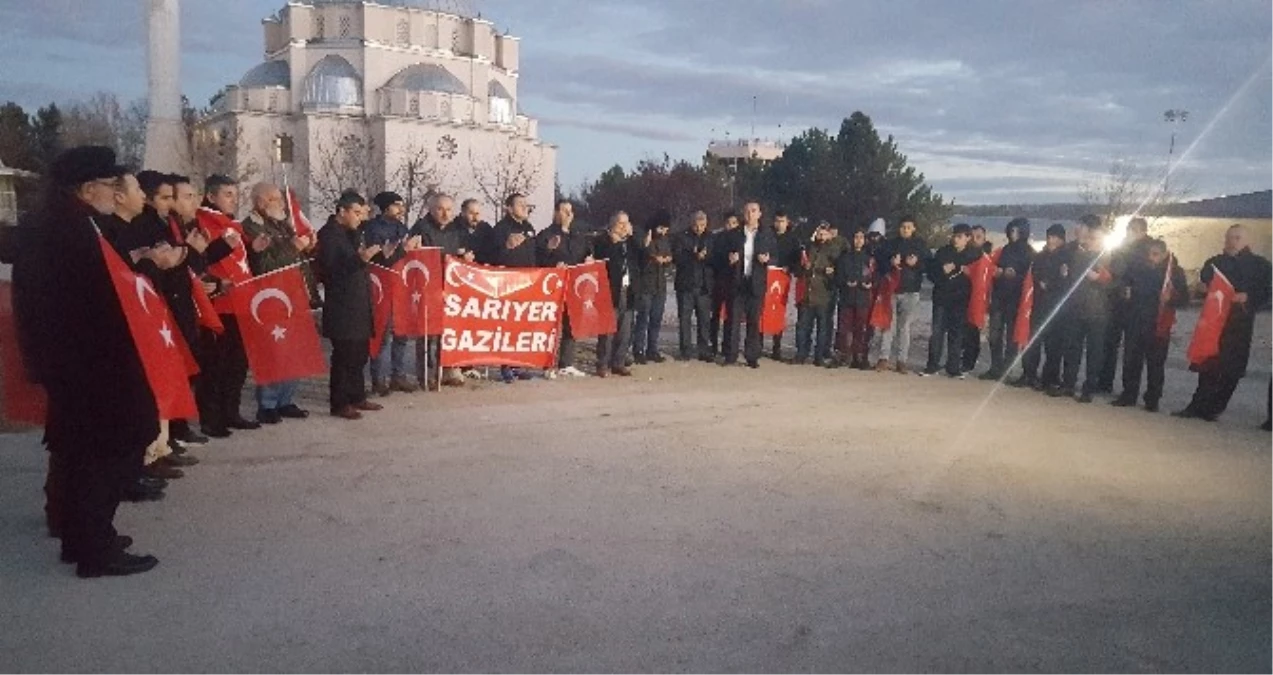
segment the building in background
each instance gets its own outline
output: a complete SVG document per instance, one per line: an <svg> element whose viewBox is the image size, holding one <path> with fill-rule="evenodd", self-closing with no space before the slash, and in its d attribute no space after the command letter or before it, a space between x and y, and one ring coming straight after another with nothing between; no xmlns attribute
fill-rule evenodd
<svg viewBox="0 0 1273 675"><path fill-rule="evenodd" d="M8 167L0 160L0 223L11 225L16 225L19 213L17 203L17 182L21 179L36 179L36 174L22 170Z"/></svg>
<svg viewBox="0 0 1273 675"><path fill-rule="evenodd" d="M520 111L518 92L520 40L498 32L490 21L458 11L454 2L444 7L421 0L382 0L374 4L353 0L295 0L264 21L265 60L215 97L210 113L197 123L192 150L193 171L201 176L219 170L249 182L265 179L291 183L313 214L327 213L340 190L351 187L372 193L385 189L398 191L412 203L412 218L421 215L427 195L438 191L482 200L487 220L498 219L498 204L510 192L525 192L536 212L531 222L546 227L554 196L556 148L538 139L537 122Z"/></svg>
<svg viewBox="0 0 1273 675"><path fill-rule="evenodd" d="M737 162L743 162L754 159L764 163L768 163L780 158L785 150L786 145L777 141L762 139L742 139L721 141L715 140L708 143L707 154L711 160L722 164L733 165Z"/></svg>

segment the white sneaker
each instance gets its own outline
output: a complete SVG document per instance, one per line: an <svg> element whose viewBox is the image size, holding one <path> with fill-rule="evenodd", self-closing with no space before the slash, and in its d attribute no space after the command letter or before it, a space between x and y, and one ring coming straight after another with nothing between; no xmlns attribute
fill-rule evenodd
<svg viewBox="0 0 1273 675"><path fill-rule="evenodd" d="M555 369L550 369L545 371L545 378L549 380L556 380L559 372Z"/></svg>
<svg viewBox="0 0 1273 675"><path fill-rule="evenodd" d="M560 370L558 374L570 377L587 377L587 374L573 366L569 366Z"/></svg>
<svg viewBox="0 0 1273 675"><path fill-rule="evenodd" d="M485 379L485 374L481 371L477 369L467 369L461 371L461 375L466 378L478 380Z"/></svg>

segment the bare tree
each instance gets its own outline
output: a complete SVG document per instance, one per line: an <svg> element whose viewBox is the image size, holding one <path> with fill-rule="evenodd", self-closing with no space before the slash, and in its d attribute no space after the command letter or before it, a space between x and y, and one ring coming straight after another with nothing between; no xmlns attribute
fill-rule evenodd
<svg viewBox="0 0 1273 675"><path fill-rule="evenodd" d="M204 178L213 174L226 175L241 183L248 183L258 178L262 170L260 162L253 157L252 149L243 132L241 124L236 123L232 126L214 123L196 124L190 128L191 170L197 178Z"/></svg>
<svg viewBox="0 0 1273 675"><path fill-rule="evenodd" d="M400 191L404 199L409 219L413 220L423 216L427 208L428 199L439 191L449 176L449 172L434 154L424 147L410 144L397 152L396 166L389 176L388 185L393 186Z"/></svg>
<svg viewBox="0 0 1273 675"><path fill-rule="evenodd" d="M538 187L543 161L540 149L523 140L509 136L495 154L481 159L475 157L470 148L469 161L472 168L474 181L486 202L498 213L508 195L515 193L529 194Z"/></svg>
<svg viewBox="0 0 1273 675"><path fill-rule="evenodd" d="M1161 175L1154 175L1139 168L1134 162L1124 159L1115 159L1107 172L1083 182L1079 188L1079 196L1092 212L1101 217L1111 227L1117 218L1124 216L1139 215L1147 218L1151 223L1159 217L1164 207L1187 199L1191 191L1188 185L1177 183L1169 188Z"/></svg>
<svg viewBox="0 0 1273 675"><path fill-rule="evenodd" d="M310 169L311 201L317 200L326 203L335 203L345 189L356 189L366 195L373 195L383 190L386 185L382 168L384 160L383 152L374 141L355 134L340 134L332 130L328 138L316 142L310 154Z"/></svg>
<svg viewBox="0 0 1273 675"><path fill-rule="evenodd" d="M139 169L143 161L146 123L148 115L145 99L137 99L123 106L115 94L107 92L98 92L86 100L73 102L63 111L60 140L64 148L90 144L108 146L115 149L122 164Z"/></svg>

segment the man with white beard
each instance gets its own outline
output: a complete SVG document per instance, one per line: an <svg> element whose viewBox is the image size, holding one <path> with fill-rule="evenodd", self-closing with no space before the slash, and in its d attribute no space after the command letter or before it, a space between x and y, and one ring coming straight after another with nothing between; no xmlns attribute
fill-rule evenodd
<svg viewBox="0 0 1273 675"><path fill-rule="evenodd" d="M297 235L293 225L289 222L282 191L273 183L263 182L255 185L251 192L253 211L241 222L248 242L248 261L254 276L286 267L303 261L302 253L312 244L310 237ZM293 380L257 387L256 392L258 407L256 418L261 424L277 424L284 418L304 419L309 413L293 403L300 381ZM302 270L313 295L308 268Z"/></svg>

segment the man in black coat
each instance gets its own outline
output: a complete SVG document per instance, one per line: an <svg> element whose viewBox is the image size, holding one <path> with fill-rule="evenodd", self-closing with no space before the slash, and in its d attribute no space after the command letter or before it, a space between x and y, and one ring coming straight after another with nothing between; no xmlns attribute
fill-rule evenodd
<svg viewBox="0 0 1273 675"><path fill-rule="evenodd" d="M466 246L466 259L484 264L492 264L491 244L493 237L493 227L481 218L481 209L480 202L473 198L468 198L461 203L457 219L467 232Z"/></svg>
<svg viewBox="0 0 1273 675"><path fill-rule="evenodd" d="M648 224L640 244L640 277L637 288L632 351L635 363L643 364L649 361L661 364L665 359L657 348L666 301L667 286L672 268L673 254L670 235L671 215L665 210L659 210Z"/></svg>
<svg viewBox="0 0 1273 675"><path fill-rule="evenodd" d="M777 246L773 231L760 227L761 211L759 203L752 201L744 206L742 226L724 233L719 242L719 251L730 272L729 279L732 283L732 295L724 328L723 366L734 365L738 360L740 338L737 327L741 321L745 324L746 336L743 355L748 367L758 368L763 346L760 330L760 320L765 297L768 265L773 261Z"/></svg>
<svg viewBox="0 0 1273 675"><path fill-rule="evenodd" d="M1129 328L1128 322L1132 308L1129 303L1127 274L1140 272L1147 263L1149 255L1148 249L1154 240L1148 236L1148 223L1143 217L1132 217L1128 223L1125 240L1110 253L1110 267L1113 278L1110 289L1110 320L1107 328L1104 351L1105 357L1096 391L1104 393L1112 393L1118 365L1120 348Z"/></svg>
<svg viewBox="0 0 1273 675"><path fill-rule="evenodd" d="M690 228L674 237L673 250L675 269L674 288L676 292L679 327L679 347L678 360L686 361L695 358L704 361L712 361L711 348L708 329L711 313L712 280L711 253L711 236L707 233L708 219L705 212L697 211L691 217Z"/></svg>
<svg viewBox="0 0 1273 675"><path fill-rule="evenodd" d="M1156 412L1163 392L1166 360L1170 343L1170 324L1160 324L1164 302L1170 311L1188 305L1188 287L1183 271L1171 258L1165 243L1160 240L1148 240L1147 245L1136 247L1145 252L1146 260L1127 260L1128 264L1120 285L1124 289L1123 308L1127 315L1125 319L1124 363L1122 375L1123 391L1111 404L1117 407L1135 406L1139 398L1142 369L1146 371L1147 387L1144 394L1145 410ZM1170 294L1164 298L1164 293L1169 290Z"/></svg>
<svg viewBox="0 0 1273 675"><path fill-rule="evenodd" d="M1060 312L1058 318L1064 352L1061 385L1048 390L1048 395L1055 397L1071 397L1075 395L1080 365L1085 369L1084 381L1078 396L1079 402L1090 403L1095 394L1106 355L1104 349L1110 310L1108 289L1114 279L1104 247L1104 239L1107 232L1100 218L1093 215L1085 215L1080 219L1079 240L1068 248L1067 272L1073 289Z"/></svg>
<svg viewBox="0 0 1273 675"><path fill-rule="evenodd" d="M632 372L625 364L626 356L631 338L635 295L634 282L637 278L640 255L632 240L632 229L627 212L620 211L611 216L607 232L599 237L594 244L595 256L606 261L607 273L616 321L616 334L598 336L597 347L597 376L603 378L612 374L620 376L631 376Z"/></svg>
<svg viewBox="0 0 1273 675"><path fill-rule="evenodd" d="M325 299L322 315L323 335L332 341L330 388L330 407L332 415L350 420L361 419L361 411L375 411L383 408L379 404L368 401L363 371L368 362L373 323L373 313L367 264L382 248L377 245L366 246L362 243L360 226L369 214L365 199L355 191L349 190L342 193L335 205L335 213L318 233L318 254L323 272Z"/></svg>
<svg viewBox="0 0 1273 675"><path fill-rule="evenodd" d="M574 219L573 204L568 198L556 201L552 224L536 235L535 241L537 262L540 267L564 268L592 261L591 241L586 235L573 228ZM582 377L587 375L575 366L576 342L573 335L569 316L562 316L562 335L559 346L555 373L571 377Z"/></svg>
<svg viewBox="0 0 1273 675"><path fill-rule="evenodd" d="M962 379L965 375L961 360L963 354L962 346L967 334L967 311L971 290L971 283L965 269L982 255L981 251L970 246L971 229L967 224L959 223L952 228L951 242L937 251L930 261L928 274L933 284L932 299L932 319L927 364L921 375L932 376L940 372L944 348L946 361L945 370L950 377Z"/></svg>
<svg viewBox="0 0 1273 675"><path fill-rule="evenodd" d="M1064 263L1067 258L1065 253L1066 231L1062 224L1054 224L1047 229L1044 249L1034 256L1031 271L1034 287L1030 318L1030 342L1022 358L1023 374L1009 385L1017 387L1029 387L1041 390L1059 383L1061 355L1063 350L1060 338L1062 333L1051 319L1054 311L1066 291L1067 269ZM1039 375L1041 362L1046 351L1048 365L1044 367L1041 380Z"/></svg>
<svg viewBox="0 0 1273 675"><path fill-rule="evenodd" d="M981 330L972 322L965 320L962 348L961 366L964 373L972 372L976 367L980 357L982 340ZM993 251L993 246L988 240L987 230L981 225L974 225L971 229L971 238L968 249L976 254L971 259L975 261L982 255L990 255Z"/></svg>
<svg viewBox="0 0 1273 675"><path fill-rule="evenodd" d="M800 263L801 251L812 243L813 228L793 228L786 213L780 210L774 213L773 228L775 247L773 266L780 267L794 274ZM784 332L781 331L771 337L770 354L772 360L783 361L781 348Z"/></svg>
<svg viewBox="0 0 1273 675"><path fill-rule="evenodd" d="M15 308L20 346L28 373L49 394L44 440L50 450L50 506L61 513L50 524L62 538L62 560L75 563L80 577L133 574L151 569L159 562L152 556L136 556L125 552L132 539L117 534L112 523L120 498L120 484L133 472L140 451L159 435L156 403L102 255L97 228L103 217L111 214L123 168L116 165L114 152L105 147L77 147L60 154L49 167L45 206L22 236L13 272Z"/></svg>
<svg viewBox="0 0 1273 675"><path fill-rule="evenodd" d="M983 380L999 380L1016 360L1019 345L1015 344L1013 333L1017 317L1024 279L1034 257L1034 250L1030 244L1030 221L1025 218L1015 218L1006 225L1005 232L1008 242L1001 250L993 280L989 318L988 342L990 348L991 368L979 377Z"/></svg>
<svg viewBox="0 0 1273 675"><path fill-rule="evenodd" d="M740 224L738 215L731 211L724 214L723 228L711 233L709 246L711 253L709 259L712 270L712 288L711 315L709 327L709 339L713 358L724 351L720 341L723 324L727 317L731 315L729 308L732 303L735 283L734 277L735 269L729 264L728 256L724 254L721 244L730 232L738 228Z"/></svg>
<svg viewBox="0 0 1273 675"><path fill-rule="evenodd" d="M1234 225L1226 232L1223 252L1209 259L1203 266L1200 277L1204 286L1210 283L1216 272L1223 274L1235 289L1234 303L1220 336L1219 355L1202 364L1190 367L1198 373L1198 384L1189 406L1173 414L1180 417L1214 421L1226 408L1240 380L1245 374L1249 359L1256 312L1269 302L1273 277L1269 261L1251 251L1249 247L1249 232L1245 226Z"/></svg>
<svg viewBox="0 0 1273 675"><path fill-rule="evenodd" d="M491 264L511 268L533 268L537 266L535 239L535 230L528 220L530 209L526 196L517 192L508 196L505 201L505 215L494 227L491 236ZM518 379L527 380L532 376L528 371L508 366L501 366L500 371L501 379L506 383L511 383Z"/></svg>

